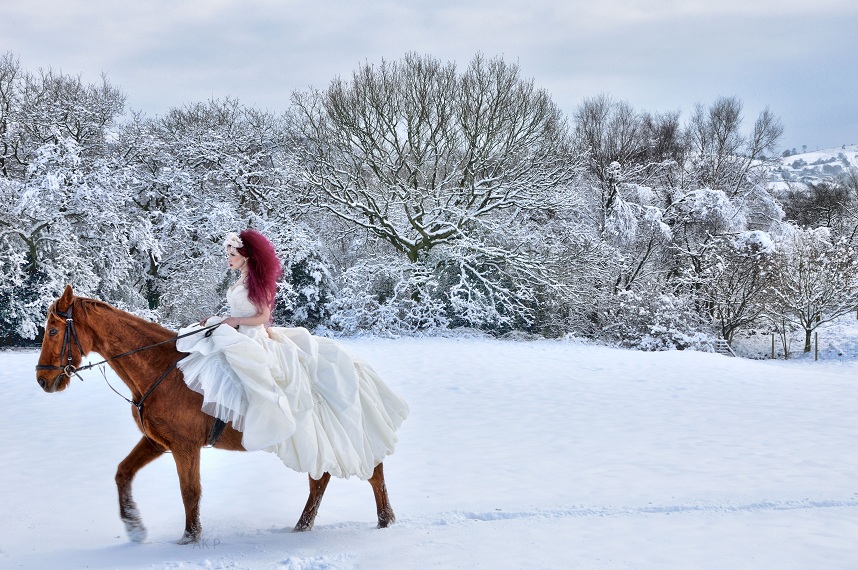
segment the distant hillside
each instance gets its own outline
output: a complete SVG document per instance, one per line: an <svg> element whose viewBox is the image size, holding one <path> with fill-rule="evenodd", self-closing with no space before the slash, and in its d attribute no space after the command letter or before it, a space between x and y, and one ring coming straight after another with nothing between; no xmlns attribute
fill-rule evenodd
<svg viewBox="0 0 858 570"><path fill-rule="evenodd" d="M824 180L841 176L851 169L858 169L858 144L844 145L842 147L794 154L780 158L780 165L772 169L771 178L775 185L784 188L791 186L818 183Z"/></svg>

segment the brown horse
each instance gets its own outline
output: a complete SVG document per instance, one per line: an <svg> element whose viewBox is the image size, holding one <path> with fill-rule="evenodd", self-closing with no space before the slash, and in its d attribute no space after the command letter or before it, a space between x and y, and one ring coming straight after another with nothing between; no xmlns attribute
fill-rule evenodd
<svg viewBox="0 0 858 570"><path fill-rule="evenodd" d="M201 493L200 472L200 451L206 444L216 419L201 411L202 396L187 387L180 371L173 366L184 355L175 349L176 333L94 299L74 297L71 286L67 286L63 294L49 309L37 372L38 383L48 393L58 392L67 388L84 355L94 351L109 360L109 364L132 393L132 413L144 436L119 465L116 474L121 519L131 540L144 541L146 532L131 492L131 482L140 469L169 450L173 453L178 473L186 518L185 529L179 544L195 543L201 538L199 507ZM379 529L396 521L384 483L383 466L379 462L369 480L375 496ZM330 478L329 472L318 479L310 478L310 495L294 530L304 531L312 528L320 503ZM229 450L245 451L241 444L242 434L227 424L213 447ZM139 352L134 350L149 347Z"/></svg>

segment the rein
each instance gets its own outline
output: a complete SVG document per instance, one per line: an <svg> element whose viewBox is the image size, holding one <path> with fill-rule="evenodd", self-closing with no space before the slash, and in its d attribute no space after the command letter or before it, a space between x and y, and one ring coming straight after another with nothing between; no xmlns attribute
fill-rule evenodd
<svg viewBox="0 0 858 570"><path fill-rule="evenodd" d="M83 381L79 373L109 363L114 360L140 352L193 335L205 332L205 337L210 337L214 329L222 323L211 325L155 343L127 351L110 357L97 362L78 367L72 365L72 340L77 347L82 359L84 354L75 329L72 311L75 302L73 300L66 312L61 312L55 308L51 310L58 316L65 319L66 325L64 332L60 362L66 356L66 366L36 365L35 370L59 370L61 374L70 378L74 375ZM140 423L143 434L151 445L163 453L168 451L161 450L149 437L146 431L143 416L144 403L157 387L176 367L179 361L183 359L184 355L170 365L156 380L144 394L138 402L128 398L114 388L107 379L105 371L101 368L102 375L105 381L112 391L134 406L137 410Z"/></svg>

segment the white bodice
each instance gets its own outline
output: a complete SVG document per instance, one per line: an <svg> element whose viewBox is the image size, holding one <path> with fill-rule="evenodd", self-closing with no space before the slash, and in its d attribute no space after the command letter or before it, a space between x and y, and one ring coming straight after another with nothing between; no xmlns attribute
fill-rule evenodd
<svg viewBox="0 0 858 570"><path fill-rule="evenodd" d="M247 289L244 283L237 283L229 288L226 296L229 307L230 316L235 317L251 317L256 316L259 312L249 299Z"/></svg>
<svg viewBox="0 0 858 570"><path fill-rule="evenodd" d="M249 299L246 287L243 283L237 283L229 288L226 296L229 307L230 316L235 317L253 317L259 314L258 310ZM264 325L240 325L238 329L240 332L255 339L268 336Z"/></svg>

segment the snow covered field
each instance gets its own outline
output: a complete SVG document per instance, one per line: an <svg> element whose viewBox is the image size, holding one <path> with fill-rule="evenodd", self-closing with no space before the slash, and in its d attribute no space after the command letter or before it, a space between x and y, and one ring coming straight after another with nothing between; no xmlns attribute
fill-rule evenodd
<svg viewBox="0 0 858 570"><path fill-rule="evenodd" d="M0 352L0 407L3 411L0 483L0 568L213 568L308 569L385 568L858 568L858 361L754 361L696 352L641 353L559 341L500 341L476 338L430 339L347 339L352 351L369 360L411 406L411 415L401 430L398 452L385 462L388 487L399 521L389 529L375 530L374 503L369 485L359 480L332 480L312 533L289 533L306 499L306 479L263 452L243 454L204 449L202 473L204 541L197 546L177 546L184 521L174 463L168 455L142 470L136 482L135 496L150 534L145 544L129 543L119 519L113 478L116 466L139 438L127 405L107 388L95 370L61 394L44 394L34 381L35 351Z"/></svg>
<svg viewBox="0 0 858 570"><path fill-rule="evenodd" d="M785 190L792 186L811 183L819 183L829 179L842 177L847 174L850 170L858 168L858 144L850 144L834 148L798 153L779 159L780 164L773 170L771 180L776 189Z"/></svg>

